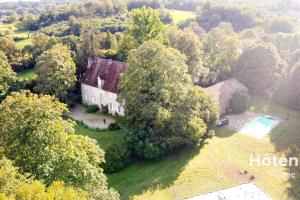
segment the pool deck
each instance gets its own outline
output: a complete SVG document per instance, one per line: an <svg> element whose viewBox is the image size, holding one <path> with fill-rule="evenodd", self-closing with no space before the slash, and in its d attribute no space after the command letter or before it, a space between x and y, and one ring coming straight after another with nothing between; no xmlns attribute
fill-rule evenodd
<svg viewBox="0 0 300 200"><path fill-rule="evenodd" d="M248 111L245 112L240 114L234 115L228 115L225 117L229 119L229 123L228 128L238 132L241 132L242 130L246 125L247 124L252 121L259 117L265 116L266 115L249 111ZM273 116L275 119L279 121L275 126L270 129L272 129L276 127L282 120L275 116ZM254 132L253 137L260 139L266 135L266 134L258 138ZM248 133L247 135L249 135Z"/></svg>
<svg viewBox="0 0 300 200"><path fill-rule="evenodd" d="M257 118L264 115L257 113L249 111L246 111L246 112L239 114L234 115L230 115L224 116L229 119L229 123L228 127L233 130L238 131L239 131L248 123Z"/></svg>

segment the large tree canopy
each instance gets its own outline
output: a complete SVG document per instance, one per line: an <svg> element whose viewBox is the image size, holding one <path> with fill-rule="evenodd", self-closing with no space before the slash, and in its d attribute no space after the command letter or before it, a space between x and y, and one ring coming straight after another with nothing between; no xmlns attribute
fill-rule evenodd
<svg viewBox="0 0 300 200"><path fill-rule="evenodd" d="M8 57L6 58L10 61L8 62L13 62L14 57L15 58L18 51L17 47L12 38L10 37L0 37L0 51L4 52L4 54Z"/></svg>
<svg viewBox="0 0 300 200"><path fill-rule="evenodd" d="M204 5L201 11L197 17L197 20L201 27L202 27L207 31L208 31L213 28L218 26L221 22L227 22L231 23L235 31L240 31L244 29L253 27L255 24L255 17L252 12L248 11L244 11L246 10L241 8L235 7L217 6L213 6L208 3Z"/></svg>
<svg viewBox="0 0 300 200"><path fill-rule="evenodd" d="M137 47L146 41L153 39L159 40L161 38L163 29L163 23L161 22L159 13L151 8L150 8L142 7L144 8L136 9L132 10L130 14L131 20L127 30L126 31L124 39L119 49L119 54L122 59L126 60L128 55L128 52L133 49Z"/></svg>
<svg viewBox="0 0 300 200"><path fill-rule="evenodd" d="M166 31L165 36L169 45L177 49L183 54L186 56L187 60L186 59L186 63L188 66L188 72L191 76L194 82L198 81L198 80L201 70L203 70L203 63L202 59L203 55L203 47L202 42L201 42L199 37L193 31L188 29L183 31L177 29L172 27Z"/></svg>
<svg viewBox="0 0 300 200"><path fill-rule="evenodd" d="M158 12L150 8L142 7L144 8L138 9L134 9L131 13L130 15L132 20L129 26L128 30L128 34L132 36L136 41L138 44L142 44L142 43L151 39L158 39L161 35L163 27L163 23L160 20L160 16Z"/></svg>
<svg viewBox="0 0 300 200"><path fill-rule="evenodd" d="M76 79L76 67L73 61L70 50L67 47L60 44L56 44L58 45L53 46L50 50L46 51L38 58L37 67L37 74L38 74L36 90L42 93L54 95L60 99L65 100L69 91L74 87Z"/></svg>
<svg viewBox="0 0 300 200"><path fill-rule="evenodd" d="M280 58L276 49L273 45L261 43L246 50L238 59L235 71L235 77L253 92L257 94L260 94L265 96L269 96L274 90L278 80L280 71Z"/></svg>
<svg viewBox="0 0 300 200"><path fill-rule="evenodd" d="M299 64L300 59L298 57L298 62L294 63L290 68L288 71L289 72L285 78L281 80L280 86L276 92L275 99L278 103L293 109L297 109L300 110L300 86L298 82L300 77L300 62Z"/></svg>
<svg viewBox="0 0 300 200"><path fill-rule="evenodd" d="M185 63L185 57L178 50L164 46L156 41L150 41L145 43L135 50L131 51L129 57L129 66L127 71L122 75L120 85L125 91L121 93L120 100L125 102L125 124L129 133L127 139L129 145L138 156L151 159L159 157L168 152L182 145L199 145L204 139L208 131L207 123L213 122L217 116L216 109L213 102L210 98L201 88L192 86L190 77L187 73L189 69Z"/></svg>
<svg viewBox="0 0 300 200"><path fill-rule="evenodd" d="M7 59L5 55L1 50L0 53L0 96L4 95L9 89L12 83L15 82L16 78L16 73L14 72L9 64Z"/></svg>
<svg viewBox="0 0 300 200"><path fill-rule="evenodd" d="M222 81L228 79L232 75L232 71L235 65L239 55L240 49L240 41L238 37L234 32L230 23L221 23L219 27L213 29L209 32L207 37L204 42L204 65L209 71L211 77L214 77L215 80L209 80L210 84L214 83L216 81ZM204 84L202 80L199 80L200 84Z"/></svg>
<svg viewBox="0 0 300 200"><path fill-rule="evenodd" d="M270 22L269 29L270 32L276 33L280 32L285 33L290 33L294 32L295 28L295 24L291 19L287 18L275 18Z"/></svg>
<svg viewBox="0 0 300 200"><path fill-rule="evenodd" d="M4 155L8 158L14 160L16 165L22 173L28 173L49 185L57 180L63 181L65 184L81 188L89 192L90 198L103 199L117 199L118 195L114 191L108 190L106 183L106 178L102 170L99 166L104 160L104 153L98 146L95 141L85 137L74 134L73 123L62 118L62 113L67 111L66 106L55 99L51 96L45 95L38 96L27 91L23 91L20 93L14 93L10 96L6 97L0 105L0 146L4 148Z"/></svg>
<svg viewBox="0 0 300 200"><path fill-rule="evenodd" d="M4 157L0 159L0 199L5 199L16 200L14 199L23 200L29 200L27 199L36 200L53 200L57 199L66 200L87 200L88 198L87 193L79 189L74 188L69 186L65 186L63 182L58 181L54 182L47 188L42 182L32 180L23 175L18 172L18 168L13 165L12 161Z"/></svg>

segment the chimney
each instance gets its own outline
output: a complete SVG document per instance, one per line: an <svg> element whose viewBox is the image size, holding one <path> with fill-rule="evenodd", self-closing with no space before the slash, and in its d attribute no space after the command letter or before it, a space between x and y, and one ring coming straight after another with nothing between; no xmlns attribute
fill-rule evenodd
<svg viewBox="0 0 300 200"><path fill-rule="evenodd" d="M87 69L90 68L91 65L93 60L92 58L88 58L88 62Z"/></svg>

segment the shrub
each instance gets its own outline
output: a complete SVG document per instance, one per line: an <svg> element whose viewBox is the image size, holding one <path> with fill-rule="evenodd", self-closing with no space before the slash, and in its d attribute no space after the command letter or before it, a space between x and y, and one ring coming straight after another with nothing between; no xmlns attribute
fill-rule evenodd
<svg viewBox="0 0 300 200"><path fill-rule="evenodd" d="M110 131L117 130L121 129L120 128L120 126L116 123L112 123L110 124L109 125L107 129Z"/></svg>
<svg viewBox="0 0 300 200"><path fill-rule="evenodd" d="M247 110L249 106L250 102L250 97L247 91L245 90L239 90L234 93L230 104L231 104L231 108L233 113L238 114L243 112Z"/></svg>
<svg viewBox="0 0 300 200"><path fill-rule="evenodd" d="M106 161L103 167L105 172L110 173L118 171L124 168L130 164L131 162L131 153L127 147L123 144L112 144L106 149L105 154L105 161Z"/></svg>
<svg viewBox="0 0 300 200"><path fill-rule="evenodd" d="M75 104L81 104L82 102L82 98L80 94L77 94L73 91L68 94L66 99L64 103L66 103L67 104L69 108L73 108L77 105Z"/></svg>
<svg viewBox="0 0 300 200"><path fill-rule="evenodd" d="M85 110L86 110L87 113L94 113L98 111L99 111L99 109L98 105L88 105Z"/></svg>

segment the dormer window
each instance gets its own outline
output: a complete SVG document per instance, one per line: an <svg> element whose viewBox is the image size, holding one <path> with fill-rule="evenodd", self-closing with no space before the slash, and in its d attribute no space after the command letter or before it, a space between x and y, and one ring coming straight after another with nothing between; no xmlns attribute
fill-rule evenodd
<svg viewBox="0 0 300 200"><path fill-rule="evenodd" d="M102 80L99 76L98 79L98 87L102 89L104 85L104 80Z"/></svg>

